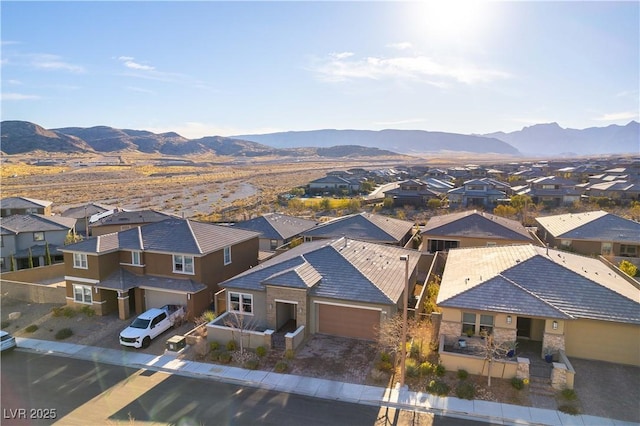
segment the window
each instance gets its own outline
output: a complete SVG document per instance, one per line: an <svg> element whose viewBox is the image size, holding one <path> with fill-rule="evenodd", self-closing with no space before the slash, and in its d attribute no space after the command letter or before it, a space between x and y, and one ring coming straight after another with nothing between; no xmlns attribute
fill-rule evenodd
<svg viewBox="0 0 640 426"><path fill-rule="evenodd" d="M179 273L190 274L194 274L194 260L193 256L173 255L173 272Z"/></svg>
<svg viewBox="0 0 640 426"><path fill-rule="evenodd" d="M40 231L33 233L33 240L36 241L44 241L44 232Z"/></svg>
<svg viewBox="0 0 640 426"><path fill-rule="evenodd" d="M622 244L620 247L620 254L621 256L630 257L636 257L637 255L637 246L633 245L628 245Z"/></svg>
<svg viewBox="0 0 640 426"><path fill-rule="evenodd" d="M462 332L468 336L475 334L476 316L476 314L472 313L463 313L463 319Z"/></svg>
<svg viewBox="0 0 640 426"><path fill-rule="evenodd" d="M489 315L470 313L463 312L462 325L462 333L468 336L476 334L492 334L493 330L494 322L494 315ZM479 325L477 322L479 316Z"/></svg>
<svg viewBox="0 0 640 426"><path fill-rule="evenodd" d="M90 286L75 284L73 284L74 300L79 303L90 304L92 303L92 287Z"/></svg>
<svg viewBox="0 0 640 426"><path fill-rule="evenodd" d="M611 255L612 251L612 243L608 242L603 242L601 248L601 254L604 255Z"/></svg>
<svg viewBox="0 0 640 426"><path fill-rule="evenodd" d="M84 269L88 269L87 260L87 255L84 253L74 253L73 256L73 260L74 268Z"/></svg>
<svg viewBox="0 0 640 426"><path fill-rule="evenodd" d="M229 292L229 311L234 312L245 314L253 314L253 298L251 294L246 294L233 292Z"/></svg>
<svg viewBox="0 0 640 426"><path fill-rule="evenodd" d="M25 210L25 214L37 214L38 212L38 208L26 208Z"/></svg>
<svg viewBox="0 0 640 426"><path fill-rule="evenodd" d="M278 246L278 240L272 239L270 241L270 248L271 250L275 250Z"/></svg>
<svg viewBox="0 0 640 426"><path fill-rule="evenodd" d="M494 317L491 315L480 315L480 333L486 332L487 335L492 334L494 322Z"/></svg>
<svg viewBox="0 0 640 426"><path fill-rule="evenodd" d="M224 265L227 265L231 263L231 248L232 247L228 246L224 248Z"/></svg>
<svg viewBox="0 0 640 426"><path fill-rule="evenodd" d="M131 263L134 265L142 265L141 258L141 252L137 251L132 251L131 254Z"/></svg>

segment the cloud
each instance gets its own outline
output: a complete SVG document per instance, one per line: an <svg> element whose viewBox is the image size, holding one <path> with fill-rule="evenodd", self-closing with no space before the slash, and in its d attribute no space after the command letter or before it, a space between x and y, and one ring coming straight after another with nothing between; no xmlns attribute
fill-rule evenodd
<svg viewBox="0 0 640 426"><path fill-rule="evenodd" d="M348 56L332 54L327 58L316 61L312 69L322 80L332 82L339 82L348 80L363 79L379 80L384 79L414 79L440 87L446 87L451 82L467 84L485 83L510 77L509 73L496 69L484 68L464 62L448 63L444 61L438 61L426 56L402 56L387 58L374 56L358 59L350 59L354 54Z"/></svg>
<svg viewBox="0 0 640 426"><path fill-rule="evenodd" d="M639 115L638 111L625 111L627 112L610 113L601 115L601 116L594 118L594 120L599 121L611 121L632 120L637 119Z"/></svg>
<svg viewBox="0 0 640 426"><path fill-rule="evenodd" d="M30 57L30 64L38 69L53 70L59 70L68 71L74 73L85 73L85 68L79 65L78 65L63 61L60 56L51 54L32 54L27 56Z"/></svg>
<svg viewBox="0 0 640 426"><path fill-rule="evenodd" d="M354 55L354 53L350 52L342 52L338 53L330 53L329 56L334 59L336 60L340 60L348 58Z"/></svg>
<svg viewBox="0 0 640 426"><path fill-rule="evenodd" d="M387 44L387 47L389 47L400 50L406 50L411 48L412 47L413 47L412 43L408 42L401 42L397 43L393 43Z"/></svg>
<svg viewBox="0 0 640 426"><path fill-rule="evenodd" d="M30 100L34 100L41 99L41 97L36 95L23 94L19 93L3 93L0 98L4 101L11 101Z"/></svg>
<svg viewBox="0 0 640 426"><path fill-rule="evenodd" d="M125 67L136 70L146 71L150 71L155 70L155 67L149 65L145 65L134 61L135 58L128 56L121 56L117 58L120 61L124 64Z"/></svg>

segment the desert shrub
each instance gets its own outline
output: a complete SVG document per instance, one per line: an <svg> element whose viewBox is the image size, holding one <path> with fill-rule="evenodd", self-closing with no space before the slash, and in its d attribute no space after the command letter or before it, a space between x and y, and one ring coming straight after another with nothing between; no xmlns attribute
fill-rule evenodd
<svg viewBox="0 0 640 426"><path fill-rule="evenodd" d="M257 369L259 365L259 361L257 359L253 358L248 360L243 364L244 368L251 370L255 370Z"/></svg>
<svg viewBox="0 0 640 426"><path fill-rule="evenodd" d="M218 349L217 349L210 351L210 359L215 362L219 361L220 353L221 355L222 351Z"/></svg>
<svg viewBox="0 0 640 426"><path fill-rule="evenodd" d="M53 307L51 310L53 318L54 317L59 317L63 315L63 311L64 307Z"/></svg>
<svg viewBox="0 0 640 426"><path fill-rule="evenodd" d="M415 360L416 359L408 358L405 362L405 370L407 377L409 377L414 378L419 376L420 372L419 366Z"/></svg>
<svg viewBox="0 0 640 426"><path fill-rule="evenodd" d="M64 328L60 330L55 334L55 339L60 340L66 339L67 338L73 335L73 331L69 328Z"/></svg>
<svg viewBox="0 0 640 426"><path fill-rule="evenodd" d="M291 349L287 349L285 352L285 356L284 354L285 359L290 360L292 360L295 356L295 352Z"/></svg>
<svg viewBox="0 0 640 426"><path fill-rule="evenodd" d="M409 356L414 359L419 359L420 357L420 346L417 342L413 342L410 344L409 351Z"/></svg>
<svg viewBox="0 0 640 426"><path fill-rule="evenodd" d="M386 362L391 362L391 355L386 352L382 352L380 355L380 357L381 361Z"/></svg>
<svg viewBox="0 0 640 426"><path fill-rule="evenodd" d="M77 311L73 308L69 306L65 306L62 311L62 315L67 318L72 318L76 316L77 315Z"/></svg>
<svg viewBox="0 0 640 426"><path fill-rule="evenodd" d="M560 393L563 398L568 401L573 401L577 399L577 395L574 389L570 389L569 388L562 390Z"/></svg>
<svg viewBox="0 0 640 426"><path fill-rule="evenodd" d="M619 265L620 270L624 272L626 274L631 277L635 277L638 273L638 268L632 263L626 260L622 260Z"/></svg>
<svg viewBox="0 0 640 426"><path fill-rule="evenodd" d="M274 370L279 373L283 373L283 372L287 371L288 367L288 363L286 361L282 360L276 363L274 367Z"/></svg>
<svg viewBox="0 0 640 426"><path fill-rule="evenodd" d="M232 357L231 353L227 352L221 352L218 357L218 361L221 363L225 364L229 364L231 362L232 358Z"/></svg>
<svg viewBox="0 0 640 426"><path fill-rule="evenodd" d="M450 388L445 382L437 380L431 380L428 385L426 390L430 393L442 396L445 396L449 394Z"/></svg>
<svg viewBox="0 0 640 426"><path fill-rule="evenodd" d="M437 364L434 369L434 373L439 377L440 377L444 376L446 372L446 368L441 364Z"/></svg>
<svg viewBox="0 0 640 426"><path fill-rule="evenodd" d="M568 404L565 404L558 406L558 410L564 413L571 415L576 415L580 414L580 410L576 406Z"/></svg>
<svg viewBox="0 0 640 426"><path fill-rule="evenodd" d="M434 365L427 361L426 361L422 363L421 363L419 367L421 376L427 376L433 373L434 369Z"/></svg>
<svg viewBox="0 0 640 426"><path fill-rule="evenodd" d="M391 372L394 368L393 364L392 363L388 361L383 361L381 360L376 363L376 368L381 371L386 372Z"/></svg>
<svg viewBox="0 0 640 426"><path fill-rule="evenodd" d="M237 345L235 341L234 340L230 340L226 343L226 347L227 351L235 351L237 347Z"/></svg>
<svg viewBox="0 0 640 426"><path fill-rule="evenodd" d="M203 312L200 316L196 318L196 324L198 325L202 324L206 324L214 320L217 316L216 316L215 312L211 311L212 310L208 310Z"/></svg>
<svg viewBox="0 0 640 426"><path fill-rule="evenodd" d="M460 382L455 389L455 393L458 398L471 400L475 398L476 390L475 385L471 382Z"/></svg>
<svg viewBox="0 0 640 426"><path fill-rule="evenodd" d="M31 333L35 332L38 328L38 326L34 324L27 326L25 330L25 331L29 333Z"/></svg>
<svg viewBox="0 0 640 426"><path fill-rule="evenodd" d="M524 383L523 379L515 377L514 376L511 380L511 384L515 389L520 390L524 388Z"/></svg>
<svg viewBox="0 0 640 426"><path fill-rule="evenodd" d="M379 369L375 368L376 369L371 370L371 378L376 382L380 382L384 381L387 377L388 373Z"/></svg>
<svg viewBox="0 0 640 426"><path fill-rule="evenodd" d="M95 316L95 310L89 306L87 305L86 305L81 308L80 307L80 312L81 312L87 316L87 317L91 317Z"/></svg>
<svg viewBox="0 0 640 426"><path fill-rule="evenodd" d="M209 343L209 345L210 351L214 351L219 349L219 342L215 341L213 341Z"/></svg>
<svg viewBox="0 0 640 426"><path fill-rule="evenodd" d="M264 357L266 355L267 351L265 347L263 346L258 346L256 349L256 355L260 357Z"/></svg>
<svg viewBox="0 0 640 426"><path fill-rule="evenodd" d="M459 369L457 372L457 376L460 380L464 380L467 379L468 375L468 373L467 371L463 369Z"/></svg>

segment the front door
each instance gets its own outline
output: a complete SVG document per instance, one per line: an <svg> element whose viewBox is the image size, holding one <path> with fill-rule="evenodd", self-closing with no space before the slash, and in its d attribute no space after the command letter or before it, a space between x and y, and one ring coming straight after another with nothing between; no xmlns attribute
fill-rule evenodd
<svg viewBox="0 0 640 426"><path fill-rule="evenodd" d="M531 318L525 317L517 317L517 338L531 338Z"/></svg>

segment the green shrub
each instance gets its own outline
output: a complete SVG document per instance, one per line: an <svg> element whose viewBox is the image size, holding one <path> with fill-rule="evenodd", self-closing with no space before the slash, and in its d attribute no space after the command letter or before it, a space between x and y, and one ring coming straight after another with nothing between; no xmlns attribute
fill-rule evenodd
<svg viewBox="0 0 640 426"><path fill-rule="evenodd" d="M421 376L427 376L433 373L434 369L434 365L427 361L426 361L422 363L421 363L419 367Z"/></svg>
<svg viewBox="0 0 640 426"><path fill-rule="evenodd" d="M217 349L210 351L210 359L215 362L218 362L219 360L220 355L222 352L221 350Z"/></svg>
<svg viewBox="0 0 640 426"><path fill-rule="evenodd" d="M468 373L467 371L463 369L459 369L457 372L457 376L460 380L464 380L468 378Z"/></svg>
<svg viewBox="0 0 640 426"><path fill-rule="evenodd" d="M471 400L475 398L476 390L475 385L471 382L460 382L455 389L455 393L458 398Z"/></svg>
<svg viewBox="0 0 640 426"><path fill-rule="evenodd" d="M511 380L511 384L515 389L520 390L524 388L524 383L523 379L515 377L514 376Z"/></svg>
<svg viewBox="0 0 640 426"><path fill-rule="evenodd" d="M437 376L440 377L444 376L446 372L446 368L441 364L439 364L435 366L434 371Z"/></svg>
<svg viewBox="0 0 640 426"><path fill-rule="evenodd" d="M226 343L226 347L227 351L235 351L237 346L236 342L234 340L230 340Z"/></svg>
<svg viewBox="0 0 640 426"><path fill-rule="evenodd" d="M420 357L420 345L416 342L412 342L409 349L409 356L414 359L419 359Z"/></svg>
<svg viewBox="0 0 640 426"><path fill-rule="evenodd" d="M55 334L55 339L60 340L66 339L67 338L73 335L73 331L69 328L64 328L60 330Z"/></svg>
<svg viewBox="0 0 640 426"><path fill-rule="evenodd" d="M561 391L561 395L564 399L569 401L573 401L577 399L577 395L575 391L575 390L567 388Z"/></svg>
<svg viewBox="0 0 640 426"><path fill-rule="evenodd" d="M441 381L431 380L428 385L427 390L430 393L442 396L445 396L449 394L450 388L445 382Z"/></svg>
<svg viewBox="0 0 640 426"><path fill-rule="evenodd" d="M218 357L218 361L223 364L228 364L232 361L232 357L231 353L227 352L221 352Z"/></svg>
<svg viewBox="0 0 640 426"><path fill-rule="evenodd" d="M565 404L558 406L558 410L564 413L571 415L576 415L580 414L580 410L575 406L568 404Z"/></svg>
<svg viewBox="0 0 640 426"><path fill-rule="evenodd" d="M287 371L288 367L288 363L286 361L282 360L276 363L274 367L274 370L279 373L283 373L283 372Z"/></svg>
<svg viewBox="0 0 640 426"><path fill-rule="evenodd" d="M263 357L266 355L267 351L265 347L263 346L259 346L256 348L256 352L257 356L262 357Z"/></svg>
<svg viewBox="0 0 640 426"><path fill-rule="evenodd" d="M95 310L91 307L87 305L85 305L79 310L88 317L92 317L95 316Z"/></svg>
<svg viewBox="0 0 640 426"><path fill-rule="evenodd" d="M383 360L376 362L376 368L381 371L386 372L391 372L394 368L393 364L391 362L387 361L381 361Z"/></svg>
<svg viewBox="0 0 640 426"><path fill-rule="evenodd" d="M385 352L382 352L380 355L380 357L381 361L386 362L391 362L391 355Z"/></svg>
<svg viewBox="0 0 640 426"><path fill-rule="evenodd" d="M62 311L62 315L67 318L72 318L76 316L77 315L77 311L73 308L69 306L65 306Z"/></svg>
<svg viewBox="0 0 640 426"><path fill-rule="evenodd" d="M285 359L290 360L292 360L295 356L295 352L291 349L287 349L285 352Z"/></svg>
<svg viewBox="0 0 640 426"><path fill-rule="evenodd" d="M209 323L216 319L217 316L216 313L210 310L206 310L208 311L203 312L199 319L202 323Z"/></svg>
<svg viewBox="0 0 640 426"><path fill-rule="evenodd" d="M251 370L255 370L257 369L259 365L259 361L257 359L253 358L248 360L244 363L244 368Z"/></svg>
<svg viewBox="0 0 640 426"><path fill-rule="evenodd" d="M31 333L35 332L38 328L38 326L34 324L27 326L25 330L25 331L29 333Z"/></svg>
<svg viewBox="0 0 640 426"><path fill-rule="evenodd" d="M211 351L215 351L219 349L219 342L215 341L213 341L209 343L210 352Z"/></svg>
<svg viewBox="0 0 640 426"><path fill-rule="evenodd" d="M420 372L419 366L415 360L415 359L410 358L405 360L405 372L407 377L409 377L414 378L419 376Z"/></svg>
<svg viewBox="0 0 640 426"><path fill-rule="evenodd" d="M54 317L59 317L63 315L63 311L64 307L53 307L51 310L53 318Z"/></svg>

